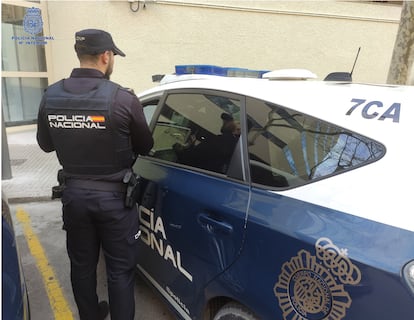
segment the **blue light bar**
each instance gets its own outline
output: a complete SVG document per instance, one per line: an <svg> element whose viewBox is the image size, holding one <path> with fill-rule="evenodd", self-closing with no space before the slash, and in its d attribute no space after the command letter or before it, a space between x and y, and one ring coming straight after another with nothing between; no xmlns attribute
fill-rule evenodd
<svg viewBox="0 0 414 320"><path fill-rule="evenodd" d="M208 75L212 75L228 77L239 77L258 78L262 78L263 74L270 71L258 70L253 70L242 68L227 67L223 67L211 65L176 65L175 68L176 75L199 74Z"/></svg>

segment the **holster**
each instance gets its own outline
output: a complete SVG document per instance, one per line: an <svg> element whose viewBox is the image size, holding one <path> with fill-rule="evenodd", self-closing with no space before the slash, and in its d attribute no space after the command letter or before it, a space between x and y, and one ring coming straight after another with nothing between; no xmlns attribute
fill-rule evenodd
<svg viewBox="0 0 414 320"><path fill-rule="evenodd" d="M52 200L57 198L61 198L63 194L63 192L65 188L65 177L63 171L63 169L59 169L61 170L58 170L57 177L58 185L52 187Z"/></svg>
<svg viewBox="0 0 414 320"><path fill-rule="evenodd" d="M130 208L132 208L137 203L139 195L140 195L140 176L135 173L131 171L128 171L125 175L123 179L123 182L128 185L127 186L125 198L125 207Z"/></svg>

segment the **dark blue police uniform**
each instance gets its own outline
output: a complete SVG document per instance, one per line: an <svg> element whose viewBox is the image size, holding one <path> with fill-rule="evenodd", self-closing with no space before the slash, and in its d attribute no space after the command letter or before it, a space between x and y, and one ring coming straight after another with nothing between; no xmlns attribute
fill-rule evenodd
<svg viewBox="0 0 414 320"><path fill-rule="evenodd" d="M134 279L138 238L138 214L136 206L129 208L124 206L126 185L122 181L126 173L130 171L137 154L145 154L152 148L153 140L149 130L139 101L135 94L104 78L104 74L96 69L79 68L72 71L70 78L55 83L46 90L39 109L37 138L40 147L47 152L55 151L64 171L66 183L62 198L64 228L67 233L67 249L71 264L71 279L73 291L81 319L99 319L98 298L96 292L96 269L99 257L100 247L102 247L106 263L110 311L112 320L120 320L133 319L135 310L134 291Z"/></svg>

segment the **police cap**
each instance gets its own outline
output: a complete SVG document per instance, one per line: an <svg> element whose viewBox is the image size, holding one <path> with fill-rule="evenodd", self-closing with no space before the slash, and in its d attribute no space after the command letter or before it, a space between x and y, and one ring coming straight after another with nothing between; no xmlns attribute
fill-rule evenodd
<svg viewBox="0 0 414 320"><path fill-rule="evenodd" d="M119 55L125 58L125 54L115 45L111 36L108 32L102 30L96 29L85 29L75 33L75 51L79 54L85 54L94 55L102 53L106 51L112 51L115 55Z"/></svg>

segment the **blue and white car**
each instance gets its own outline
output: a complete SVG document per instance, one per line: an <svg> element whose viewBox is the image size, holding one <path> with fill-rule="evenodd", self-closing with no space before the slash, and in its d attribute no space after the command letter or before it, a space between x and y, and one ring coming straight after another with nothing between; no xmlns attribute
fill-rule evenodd
<svg viewBox="0 0 414 320"><path fill-rule="evenodd" d="M313 74L305 70L268 72L194 65L177 67L177 74L164 77L159 86L139 94L150 124L155 143L151 154L137 159L134 169L142 178L142 197L139 205L141 228L140 259L136 269L161 295L180 319L268 319L301 320L339 319L368 320L412 319L414 315L414 214L412 209L410 183L414 178L414 171L410 170L414 157L412 122L414 118L414 87L370 85L339 81L318 81ZM257 78L250 78L252 72Z"/></svg>

